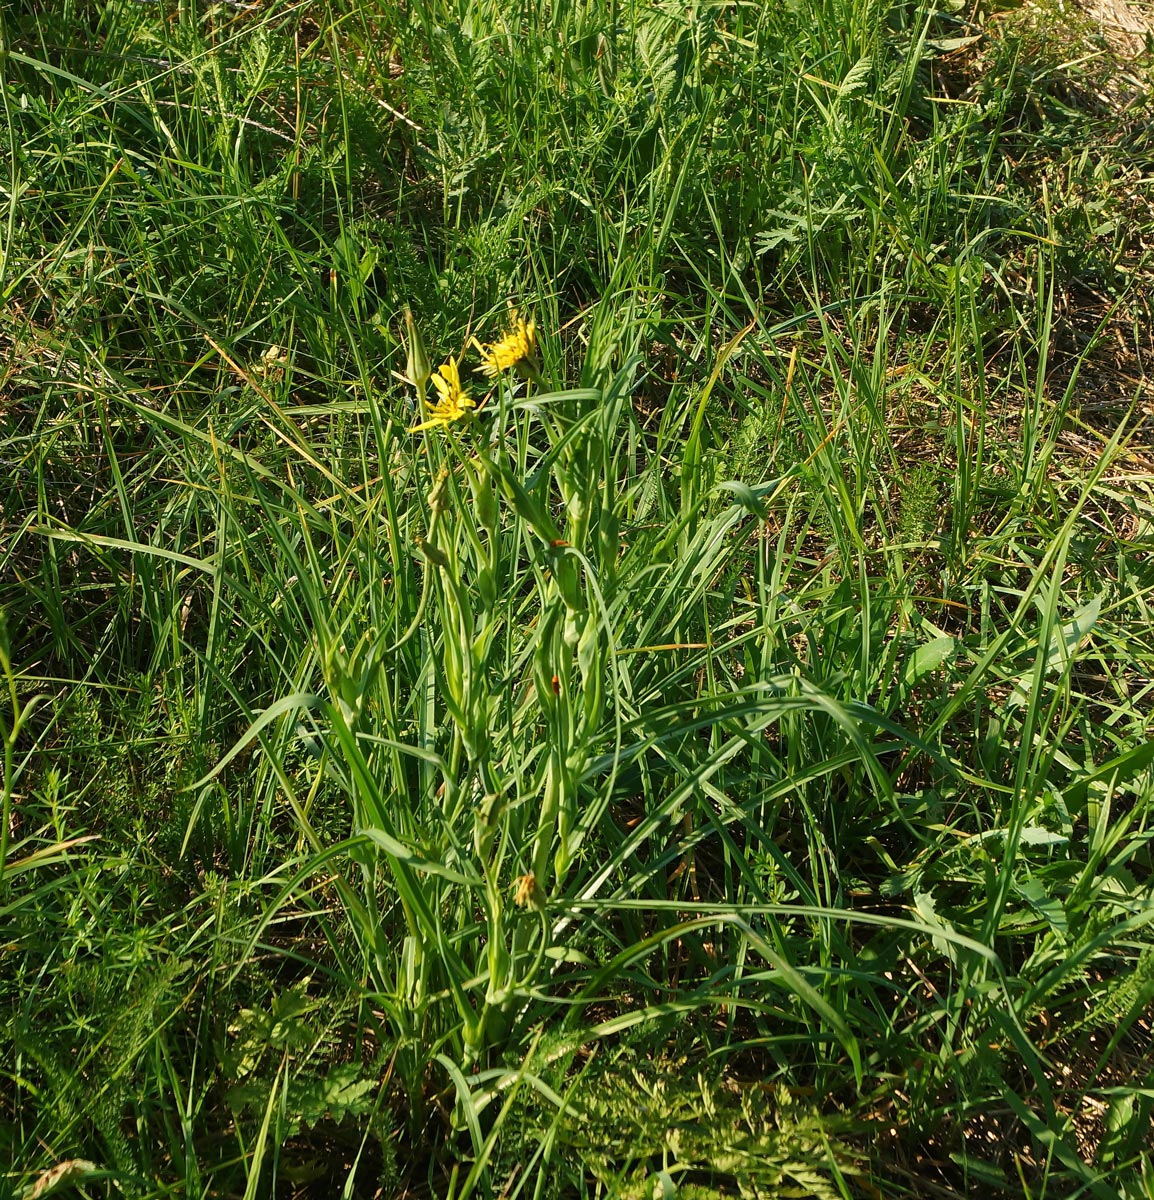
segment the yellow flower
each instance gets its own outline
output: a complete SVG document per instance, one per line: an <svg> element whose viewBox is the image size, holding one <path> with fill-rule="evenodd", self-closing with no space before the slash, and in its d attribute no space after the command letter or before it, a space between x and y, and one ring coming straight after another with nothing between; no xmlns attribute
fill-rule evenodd
<svg viewBox="0 0 1154 1200"><path fill-rule="evenodd" d="M427 404L431 414L427 420L411 428L409 432L413 433L439 426L445 427L467 415L475 406L470 396L461 387L457 363L451 360L441 365L437 373L431 376L431 380L438 394L439 398L436 404Z"/></svg>
<svg viewBox="0 0 1154 1200"><path fill-rule="evenodd" d="M531 378L537 377L537 343L535 322L531 319L527 321L514 309L510 309L510 322L508 332L497 341L488 345L483 345L475 338L471 341L484 359L479 369L492 378L509 369L520 369Z"/></svg>
<svg viewBox="0 0 1154 1200"><path fill-rule="evenodd" d="M533 907L543 912L546 902L546 897L533 872L517 877L514 881L514 903L520 907Z"/></svg>

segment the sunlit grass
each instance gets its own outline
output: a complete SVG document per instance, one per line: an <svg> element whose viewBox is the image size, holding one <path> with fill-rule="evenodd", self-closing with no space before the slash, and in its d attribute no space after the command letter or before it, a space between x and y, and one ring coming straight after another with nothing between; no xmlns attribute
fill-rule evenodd
<svg viewBox="0 0 1154 1200"><path fill-rule="evenodd" d="M1060 12L1029 9L977 25L897 4L660 6L625 3L291 6L22 6L4 14L0 424L3 773L0 1154L15 1195L72 1187L84 1196L493 1195L1154 1195L1149 1119L1151 689L1149 347L1148 66L1121 62Z"/></svg>

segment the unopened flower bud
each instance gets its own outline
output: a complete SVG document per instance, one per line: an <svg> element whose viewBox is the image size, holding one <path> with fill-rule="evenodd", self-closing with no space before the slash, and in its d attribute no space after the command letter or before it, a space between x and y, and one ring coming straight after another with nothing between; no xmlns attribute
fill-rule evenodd
<svg viewBox="0 0 1154 1200"><path fill-rule="evenodd" d="M407 354L406 376L416 389L419 401L424 404L427 384L433 373L432 364L415 321L410 306L404 308L405 337Z"/></svg>

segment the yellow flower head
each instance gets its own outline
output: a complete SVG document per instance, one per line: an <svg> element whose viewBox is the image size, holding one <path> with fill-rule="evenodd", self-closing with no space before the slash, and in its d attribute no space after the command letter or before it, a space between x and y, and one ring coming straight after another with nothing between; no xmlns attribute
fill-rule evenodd
<svg viewBox="0 0 1154 1200"><path fill-rule="evenodd" d="M525 908L530 906L543 912L546 902L546 897L533 872L527 874L514 879L514 902L517 906Z"/></svg>
<svg viewBox="0 0 1154 1200"><path fill-rule="evenodd" d="M537 340L535 322L531 319L527 321L514 309L510 309L509 331L497 341L488 345L483 345L474 338L472 343L482 356L481 370L490 378L510 369L521 369L532 377L536 375Z"/></svg>
<svg viewBox="0 0 1154 1200"><path fill-rule="evenodd" d="M467 415L475 406L470 396L461 387L457 362L450 360L440 366L437 373L432 375L431 379L440 399L434 404L426 402L430 412L427 420L411 428L408 432L417 432L438 426L447 426Z"/></svg>

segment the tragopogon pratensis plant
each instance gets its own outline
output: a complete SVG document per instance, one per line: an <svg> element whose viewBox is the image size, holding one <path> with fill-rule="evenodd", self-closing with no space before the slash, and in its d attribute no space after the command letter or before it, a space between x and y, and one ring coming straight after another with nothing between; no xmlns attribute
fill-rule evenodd
<svg viewBox="0 0 1154 1200"><path fill-rule="evenodd" d="M603 402L595 392L539 394L515 407L512 419L528 420L533 412L547 412L545 454L561 449L552 472L540 473L528 486L510 455L492 443L486 426L459 421L475 405L461 389L456 364L450 361L432 379L442 399L413 431L439 431L430 445L429 462L439 463L428 498L428 526L418 545L431 573L426 618L439 631L435 694L448 719L447 743L434 796L461 852L471 848L469 870L480 917L463 977L455 985L465 1052L477 1058L512 1034L541 981L542 971L561 956L549 922L585 833L579 813L580 780L601 732L608 642L588 598L582 559L590 504L574 495L595 485L588 469L577 479L577 465L598 458L586 445L601 429L585 417ZM535 322L511 310L508 332L488 346L474 340L486 374L511 402L516 376L542 387ZM559 497L567 519L558 527L550 513ZM525 650L510 662L510 641L527 639Z"/></svg>

